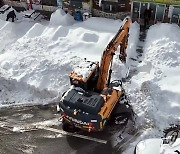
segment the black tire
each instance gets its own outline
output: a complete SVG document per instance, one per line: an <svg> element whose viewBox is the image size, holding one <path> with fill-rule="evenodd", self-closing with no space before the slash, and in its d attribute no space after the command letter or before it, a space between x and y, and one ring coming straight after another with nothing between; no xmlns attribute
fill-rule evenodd
<svg viewBox="0 0 180 154"><path fill-rule="evenodd" d="M178 125L176 126L172 126L164 131L164 137L167 138L167 137L172 135L172 134L176 132L178 134L179 134L180 137L180 126Z"/></svg>
<svg viewBox="0 0 180 154"><path fill-rule="evenodd" d="M63 122L62 125L62 129L67 132L73 133L77 131L77 128L72 124L66 123L68 122Z"/></svg>
<svg viewBox="0 0 180 154"><path fill-rule="evenodd" d="M134 115L134 112L131 105L130 105L126 102L121 104L121 103L118 102L114 108L112 113L112 117L113 116L120 113L126 114L125 113L132 116Z"/></svg>
<svg viewBox="0 0 180 154"><path fill-rule="evenodd" d="M62 124L62 128L64 131L72 133L80 131L80 128L75 127L75 125L69 123L63 120Z"/></svg>
<svg viewBox="0 0 180 154"><path fill-rule="evenodd" d="M177 140L176 139L180 137L180 126L178 125L174 125L176 126L172 126L164 131L164 138L168 139L163 142L167 142L169 145L169 143L173 143Z"/></svg>

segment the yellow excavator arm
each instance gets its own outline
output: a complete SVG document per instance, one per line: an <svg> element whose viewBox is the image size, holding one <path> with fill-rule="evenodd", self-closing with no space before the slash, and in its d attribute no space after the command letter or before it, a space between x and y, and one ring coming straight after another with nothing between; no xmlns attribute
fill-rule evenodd
<svg viewBox="0 0 180 154"><path fill-rule="evenodd" d="M93 131L101 131L104 129L105 125L109 119L117 116L121 113L127 112L129 106L126 104L119 104L120 99L123 95L123 89L120 83L116 83L114 82L110 84L110 76L111 78L113 56L120 44L120 60L126 63L126 52L125 52L127 45L129 29L131 21L127 17L123 22L123 23L119 30L115 36L108 45L104 51L101 60L100 67L98 62L94 62L84 61L83 66L79 66L77 70L72 72L69 77L70 77L71 86L67 92L66 91L60 101L59 106L62 112L63 124L62 126L64 131L76 131L76 127L90 132ZM83 73L78 70L82 70L83 67L88 73ZM120 119L113 119L121 122L123 121Z"/></svg>
<svg viewBox="0 0 180 154"><path fill-rule="evenodd" d="M119 57L122 62L126 62L126 50L125 52L127 45L128 37L130 25L131 21L130 18L126 18L124 21L124 24L122 25L117 33L111 41L107 46L104 51L101 60L100 67L100 71L97 84L97 91L101 91L107 87L108 78L109 74L109 69L112 64L113 57L119 45L120 45L120 57Z"/></svg>

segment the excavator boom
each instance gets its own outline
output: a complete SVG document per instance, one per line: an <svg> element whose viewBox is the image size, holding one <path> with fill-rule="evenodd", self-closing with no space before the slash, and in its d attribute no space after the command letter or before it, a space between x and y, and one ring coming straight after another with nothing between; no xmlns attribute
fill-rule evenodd
<svg viewBox="0 0 180 154"><path fill-rule="evenodd" d="M107 46L104 51L101 60L100 67L100 71L97 84L97 91L101 91L105 88L107 87L107 82L109 73L109 69L113 59L114 54L120 44L120 60L124 62L126 61L126 52L125 52L127 45L128 36L130 24L131 23L130 18L126 18L124 24L122 25L117 33L111 41Z"/></svg>
<svg viewBox="0 0 180 154"><path fill-rule="evenodd" d="M114 117L119 117L120 112L127 112L127 108L128 108L127 104L120 104L119 102L124 94L121 82L113 82L113 80L110 84L110 78L112 70L111 69L112 65L113 57L119 45L120 45L120 60L126 63L126 52L125 52L127 45L130 22L131 22L129 18L125 18L122 25L117 33L107 46L104 51L101 60L100 67L98 62L91 62L86 60L82 64L77 66L77 70L75 70L69 75L70 79L71 87L63 95L59 103L59 107L61 112L61 116L63 120L63 130L68 131L76 131L76 128L91 132L92 131L102 131L108 120ZM85 70L85 74L83 71L81 70ZM121 122L121 118L118 120Z"/></svg>

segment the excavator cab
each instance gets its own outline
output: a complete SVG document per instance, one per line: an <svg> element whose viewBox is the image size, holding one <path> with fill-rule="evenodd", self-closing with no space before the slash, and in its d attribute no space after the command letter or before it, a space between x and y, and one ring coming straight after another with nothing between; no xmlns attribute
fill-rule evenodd
<svg viewBox="0 0 180 154"><path fill-rule="evenodd" d="M117 116L121 113L130 113L132 110L127 103L120 104L119 102L124 96L124 92L121 81L118 80L114 82L110 82L111 78L112 66L113 57L119 45L120 47L120 55L123 56L122 60L125 60L126 53L125 50L127 46L127 41L129 33L130 19L126 18L122 25L117 33L107 46L104 51L102 56L100 66L98 62L91 62L86 60L84 61L71 72L69 76L70 80L71 86L63 95L58 105L61 112L61 117L63 120L63 124L62 126L65 131L73 132L79 129L91 132L94 131L102 131L106 125L107 121L115 115L116 116L115 120L117 121L122 119Z"/></svg>
<svg viewBox="0 0 180 154"><path fill-rule="evenodd" d="M103 125L104 121L100 115L98 114L105 102L102 96L101 96L97 93L95 88L98 80L99 68L99 62L93 62L84 60L79 66L75 67L73 72L71 72L69 76L71 85L70 89L64 94L60 101L59 105L62 113L63 121L63 129L67 131L70 126L71 126L71 131L73 130L72 128L79 128L85 130L92 131L96 131L101 130Z"/></svg>
<svg viewBox="0 0 180 154"><path fill-rule="evenodd" d="M93 90L96 86L98 78L99 70L99 62L95 62L87 61L85 58L84 61L80 64L82 65L78 66L75 67L73 72L71 72L69 76L71 85L74 85L75 87L79 87L85 90Z"/></svg>

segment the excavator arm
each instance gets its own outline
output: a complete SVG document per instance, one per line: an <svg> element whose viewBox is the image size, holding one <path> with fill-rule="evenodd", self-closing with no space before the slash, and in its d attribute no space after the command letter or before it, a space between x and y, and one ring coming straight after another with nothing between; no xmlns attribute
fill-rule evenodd
<svg viewBox="0 0 180 154"><path fill-rule="evenodd" d="M120 45L120 60L126 63L126 52L125 52L127 45L130 22L131 22L129 18L126 18L123 23L119 30L115 36L108 45L104 51L101 60L100 67L98 62L94 62L86 61L82 65L78 66L76 71L71 72L70 77L71 86L68 91L65 92L61 99L59 103L59 107L62 113L61 114L63 120L62 123L63 130L73 132L71 131L76 131L77 128L91 132L92 131L102 131L106 123L109 119L119 115L120 112L127 112L128 109L127 104L122 104L118 103L123 94L122 90L119 86L119 84L109 85L110 81L112 63L113 61L113 57L119 45ZM86 70L86 73L82 72L82 70ZM121 119L118 120L122 123Z"/></svg>
<svg viewBox="0 0 180 154"><path fill-rule="evenodd" d="M113 56L114 56L117 49L120 44L120 59L122 62L126 62L126 52L125 52L127 45L129 31L130 23L131 23L130 18L126 18L123 25L122 25L117 33L111 41L107 46L104 51L102 56L100 66L100 70L97 85L97 91L101 91L107 87L107 83L109 74L109 69L112 64Z"/></svg>

